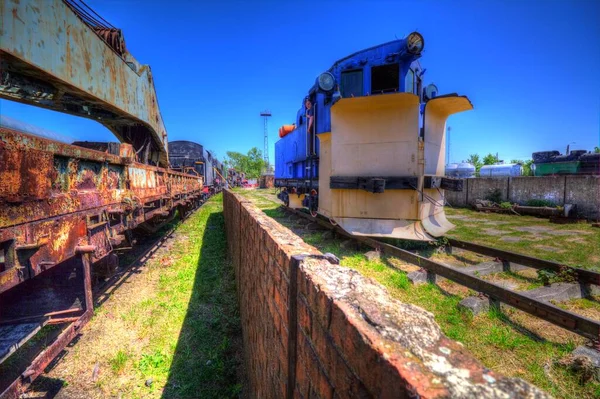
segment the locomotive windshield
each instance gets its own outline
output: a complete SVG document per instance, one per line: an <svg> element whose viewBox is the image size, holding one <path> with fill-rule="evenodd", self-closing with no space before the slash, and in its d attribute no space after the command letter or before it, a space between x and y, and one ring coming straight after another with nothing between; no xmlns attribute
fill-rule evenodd
<svg viewBox="0 0 600 399"><path fill-rule="evenodd" d="M352 97L356 95L362 95L363 85L363 69L357 70L345 71L341 73L340 92L342 97Z"/></svg>

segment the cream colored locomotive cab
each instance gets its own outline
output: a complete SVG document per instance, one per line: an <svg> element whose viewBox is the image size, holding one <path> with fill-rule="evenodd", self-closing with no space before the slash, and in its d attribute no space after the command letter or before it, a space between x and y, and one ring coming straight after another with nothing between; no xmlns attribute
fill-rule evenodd
<svg viewBox="0 0 600 399"><path fill-rule="evenodd" d="M445 161L445 124L449 115L471 109L471 104L467 98L455 95L439 97L429 101L425 108L423 138L419 134L420 103L419 96L409 93L388 94L340 99L331 109L331 133L319 134L321 153L319 168L319 212L331 218L351 234L419 240L428 240L446 233L452 226L444 216L444 191L439 188L424 188L424 176L443 176ZM363 187L346 188L345 181L371 181L370 177L386 181L383 192L371 192Z"/></svg>

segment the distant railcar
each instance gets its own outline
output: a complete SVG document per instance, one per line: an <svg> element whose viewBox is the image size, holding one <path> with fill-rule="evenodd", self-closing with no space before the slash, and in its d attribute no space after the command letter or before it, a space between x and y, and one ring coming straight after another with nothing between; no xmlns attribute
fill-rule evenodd
<svg viewBox="0 0 600 399"><path fill-rule="evenodd" d="M523 168L521 164L497 164L495 165L485 165L481 167L480 172L480 177L517 177L523 175Z"/></svg>
<svg viewBox="0 0 600 399"><path fill-rule="evenodd" d="M434 84L423 88L424 70L418 61L424 48L424 38L414 31L405 38L376 46L352 54L336 62L330 69L318 76L305 98L293 124L283 126L279 131L280 139L275 145L275 186L281 190L278 195L285 204L294 208L308 208L313 214L320 213L352 234L420 240L429 240L445 233L454 226L446 219L444 211L444 189L461 190L461 182L444 176L446 136L446 120L450 115L473 108L467 97L452 94L440 96Z"/></svg>
<svg viewBox="0 0 600 399"><path fill-rule="evenodd" d="M229 168L227 174L227 180L230 187L241 187L244 181L246 180L245 173L239 171L233 168Z"/></svg>
<svg viewBox="0 0 600 399"><path fill-rule="evenodd" d="M186 172L193 171L204 178L204 182L205 192L210 195L215 193L221 191L224 182L221 174L222 164L208 151L200 144L189 141L179 140L177 141L170 141L168 144L170 164L173 169Z"/></svg>
<svg viewBox="0 0 600 399"><path fill-rule="evenodd" d="M532 154L534 164L533 168L535 176L575 175L600 175L600 153L593 153L582 150L573 150L564 155L557 151L551 151L537 152Z"/></svg>

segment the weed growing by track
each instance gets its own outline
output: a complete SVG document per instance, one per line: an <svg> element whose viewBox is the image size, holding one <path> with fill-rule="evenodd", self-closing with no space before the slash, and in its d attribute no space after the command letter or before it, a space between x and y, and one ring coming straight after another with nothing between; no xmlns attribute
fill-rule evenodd
<svg viewBox="0 0 600 399"><path fill-rule="evenodd" d="M268 215L291 229L308 243L322 251L336 254L341 259L341 265L354 269L386 286L391 295L403 302L415 304L433 313L443 332L449 337L462 343L487 367L508 376L520 377L561 398L600 398L600 384L591 381L580 385L579 375L571 373L556 363L584 341L580 337L517 310L508 308L501 311L494 311L475 317L469 312L456 307L462 298L475 294L471 290L449 281L415 286L409 282L406 272L417 269L414 265L409 265L394 258L383 255L380 260L369 261L363 254L371 249L356 248L354 244L342 239L324 238L322 232L307 231L301 228L301 224L288 218L280 207L273 190L235 190L252 201ZM515 280L527 288L539 287L539 282L521 277ZM422 256L439 256L430 247L416 248ZM591 300L581 300L578 307L592 308L599 305ZM512 278L509 272L498 277ZM518 251L514 246L503 249ZM468 239L458 235L459 239Z"/></svg>

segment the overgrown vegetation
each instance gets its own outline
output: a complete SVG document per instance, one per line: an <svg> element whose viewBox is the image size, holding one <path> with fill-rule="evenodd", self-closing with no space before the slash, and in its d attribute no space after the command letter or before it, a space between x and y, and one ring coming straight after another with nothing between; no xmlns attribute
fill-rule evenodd
<svg viewBox="0 0 600 399"><path fill-rule="evenodd" d="M537 207L556 207L555 203L549 200L541 199L531 199L526 202L527 207L528 206Z"/></svg>
<svg viewBox="0 0 600 399"><path fill-rule="evenodd" d="M486 197L486 199L493 202L497 204L499 204L502 202L503 198L501 190L497 188L493 189L490 189Z"/></svg>
<svg viewBox="0 0 600 399"><path fill-rule="evenodd" d="M414 286L408 280L406 272L417 267L405 264L397 259L383 255L380 260L368 261L364 255L368 248L357 249L335 239L324 239L322 233L296 230L306 242L325 252L332 252L341 259L341 265L355 269L385 285L392 296L404 302L415 304L433 313L443 332L449 337L463 343L485 366L503 374L522 378L540 387L556 397L573 399L600 397L600 383L581 379L580 372L571 370L563 361L582 340L575 335L513 309L492 310L486 314L475 317L470 313L457 307L459 300L475 293L450 281ZM570 242L566 235L549 235L548 242L558 243L570 251L562 253L549 252L538 249L536 253L528 250L532 243L508 242L500 241L497 236L488 236L482 234L487 222L501 222L493 225L496 230L512 227L547 225L547 221L525 216L517 218L507 215L494 214L484 215L469 210L453 209L446 212L463 218L451 220L459 226L452 232L455 238L478 242L552 260L557 256L574 261L565 263L574 265L583 260L589 267L593 261L600 270L600 258L596 259L592 248L600 247L600 234L582 234L586 241L577 243ZM286 218L271 190L239 191L249 198L268 215L293 229L298 225ZM524 290L542 286L541 279L527 278L512 272L499 273L498 277L520 281ZM435 245L405 245L425 256L444 256L433 250ZM586 301L579 306L595 312L600 312L600 305L595 301ZM516 230L514 234L520 237L533 233ZM557 230L571 228L573 226L554 226Z"/></svg>
<svg viewBox="0 0 600 399"><path fill-rule="evenodd" d="M226 156L228 157L225 161L228 168L233 168L246 174L246 177L252 179L259 178L266 166L262 152L254 146L246 155L238 152L228 151Z"/></svg>

